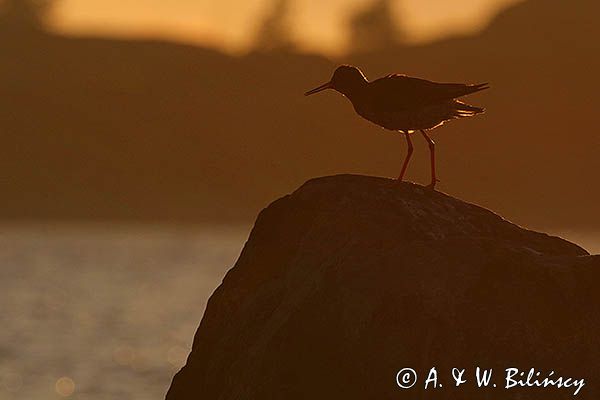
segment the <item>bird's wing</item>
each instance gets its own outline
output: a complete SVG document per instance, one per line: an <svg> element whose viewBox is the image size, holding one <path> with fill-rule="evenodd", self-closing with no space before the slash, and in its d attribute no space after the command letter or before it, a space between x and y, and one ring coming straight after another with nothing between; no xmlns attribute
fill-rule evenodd
<svg viewBox="0 0 600 400"><path fill-rule="evenodd" d="M397 74L393 74L376 80L369 84L370 99L372 103L377 105L378 109L385 110L393 110L411 108L453 99L480 91L488 88L487 83L479 84L439 83L423 79L415 78Z"/></svg>

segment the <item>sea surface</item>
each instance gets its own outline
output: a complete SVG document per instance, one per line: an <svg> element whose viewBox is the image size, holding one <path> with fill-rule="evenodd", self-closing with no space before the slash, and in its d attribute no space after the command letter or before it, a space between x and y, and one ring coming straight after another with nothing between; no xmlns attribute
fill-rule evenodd
<svg viewBox="0 0 600 400"><path fill-rule="evenodd" d="M23 399L140 400L163 399L173 375L184 363L209 296L235 261L251 228L224 226L188 229L163 226L75 225L7 225L0 228L0 399ZM600 253L600 232L594 233L560 230L555 232L578 243L593 253Z"/></svg>
<svg viewBox="0 0 600 400"><path fill-rule="evenodd" d="M184 229L150 226L8 226L0 227L0 400L29 399L144 400L163 399L173 375L184 363L209 296L235 261L249 232L249 227L215 227L208 229Z"/></svg>

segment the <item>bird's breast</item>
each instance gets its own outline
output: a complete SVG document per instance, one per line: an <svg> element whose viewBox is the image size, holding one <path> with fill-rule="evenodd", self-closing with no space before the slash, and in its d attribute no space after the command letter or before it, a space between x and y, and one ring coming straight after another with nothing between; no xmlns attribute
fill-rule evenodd
<svg viewBox="0 0 600 400"><path fill-rule="evenodd" d="M433 104L419 107L409 108L401 108L390 110L380 109L364 104L354 104L355 110L360 116L377 125L389 130L400 131L409 131L423 129L430 129L452 118L450 113L451 109L450 105L445 103Z"/></svg>

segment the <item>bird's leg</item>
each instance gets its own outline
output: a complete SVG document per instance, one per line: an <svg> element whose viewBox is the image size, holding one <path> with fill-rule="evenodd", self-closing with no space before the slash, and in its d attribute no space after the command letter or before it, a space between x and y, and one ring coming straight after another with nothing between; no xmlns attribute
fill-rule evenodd
<svg viewBox="0 0 600 400"><path fill-rule="evenodd" d="M436 184L438 181L436 177L435 164L435 142L428 136L424 130L420 130L421 133L428 143L430 152L431 170L431 182L428 186L429 188L434 189Z"/></svg>
<svg viewBox="0 0 600 400"><path fill-rule="evenodd" d="M407 154L404 161L401 171L401 172L398 178L398 181L402 181L404 175L413 152L413 146L408 132L403 132L405 136L407 143L408 148L407 150Z"/></svg>

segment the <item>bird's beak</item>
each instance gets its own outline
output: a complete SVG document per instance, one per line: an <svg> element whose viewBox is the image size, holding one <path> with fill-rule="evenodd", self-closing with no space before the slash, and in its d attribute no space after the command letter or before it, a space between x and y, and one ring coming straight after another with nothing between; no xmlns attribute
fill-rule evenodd
<svg viewBox="0 0 600 400"><path fill-rule="evenodd" d="M332 82L328 82L324 84L306 92L304 95L307 96L320 92L324 90L329 89L333 87Z"/></svg>

